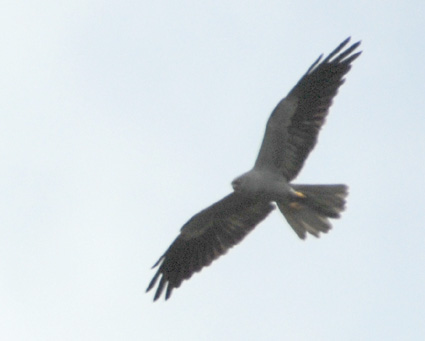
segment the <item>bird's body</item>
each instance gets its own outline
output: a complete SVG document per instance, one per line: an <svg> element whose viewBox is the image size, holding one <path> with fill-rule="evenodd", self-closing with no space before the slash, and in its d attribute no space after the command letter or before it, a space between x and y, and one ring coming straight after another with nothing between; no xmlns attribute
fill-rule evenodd
<svg viewBox="0 0 425 341"><path fill-rule="evenodd" d="M234 192L192 217L182 228L180 234L154 266L160 266L146 291L151 290L160 278L154 299L158 299L166 287L165 298L169 298L174 288L178 288L182 282L209 264L239 242L274 209L273 201L299 237L303 240L308 233L318 237L320 232L326 232L332 227L328 218L338 218L344 209L347 192L347 185L300 185L291 183L301 169L305 160L317 142L318 134L338 89L344 82L344 76L350 69L352 63L361 53L352 54L360 43L356 43L341 52L348 42L349 37L320 63L322 56L317 59L287 96L281 100L270 116L258 157L252 169L233 180L232 185Z"/></svg>

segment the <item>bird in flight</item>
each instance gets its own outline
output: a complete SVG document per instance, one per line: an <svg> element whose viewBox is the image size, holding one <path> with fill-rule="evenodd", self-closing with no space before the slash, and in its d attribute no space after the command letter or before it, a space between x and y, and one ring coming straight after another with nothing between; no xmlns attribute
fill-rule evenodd
<svg viewBox="0 0 425 341"><path fill-rule="evenodd" d="M274 202L300 239L306 239L306 232L318 238L320 232L326 233L332 228L328 218L338 218L344 209L348 188L344 184L322 185L303 185L290 183L300 171L307 157L316 144L319 131L324 123L333 100L339 88L345 81L344 77L351 68L351 64L362 52L353 53L361 42L354 43L344 50L351 39L347 38L332 52L322 60L323 54L315 61L287 96L280 101L268 119L265 133L259 153L253 168L232 181L233 192L195 215L182 227L179 235L165 252L153 266L158 268L146 291L152 290L159 281L154 298L155 302L165 290L165 300L170 297L174 289L179 287L181 283L222 255L230 248L237 244L275 208Z"/></svg>

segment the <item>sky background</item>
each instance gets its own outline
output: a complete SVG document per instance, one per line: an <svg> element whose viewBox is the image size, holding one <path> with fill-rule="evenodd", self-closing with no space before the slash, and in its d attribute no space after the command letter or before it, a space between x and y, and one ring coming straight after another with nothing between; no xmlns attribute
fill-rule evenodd
<svg viewBox="0 0 425 341"><path fill-rule="evenodd" d="M424 218L425 126L424 63L425 1L134 1L5 1L0 4L0 162L0 334L3 340L423 340L425 336L425 233ZM230 181L253 166L269 114L321 53L328 53L350 34L353 41L362 40L363 55L357 59L335 101L318 143L296 183L347 183L351 189L344 217L334 222L332 231L318 239L299 240L277 209L240 244L174 292L170 300L152 303L153 294L144 292L154 272L150 268L178 234L180 227L194 214L231 192Z"/></svg>

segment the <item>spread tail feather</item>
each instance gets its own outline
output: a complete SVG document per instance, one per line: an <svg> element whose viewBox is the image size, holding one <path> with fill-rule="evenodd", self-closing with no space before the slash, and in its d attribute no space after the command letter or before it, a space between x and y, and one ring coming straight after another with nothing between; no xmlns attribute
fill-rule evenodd
<svg viewBox="0 0 425 341"><path fill-rule="evenodd" d="M319 232L326 233L332 228L328 218L339 218L341 213L345 207L345 199L348 194L348 187L345 185L291 185L295 191L295 195L291 200L283 202L277 202L278 207L283 214L290 225L301 239L305 239L307 232L319 238Z"/></svg>

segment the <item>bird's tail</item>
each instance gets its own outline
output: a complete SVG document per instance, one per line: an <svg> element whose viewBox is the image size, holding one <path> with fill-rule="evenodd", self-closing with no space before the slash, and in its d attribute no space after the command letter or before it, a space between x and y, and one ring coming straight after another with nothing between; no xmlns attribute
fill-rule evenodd
<svg viewBox="0 0 425 341"><path fill-rule="evenodd" d="M326 232L330 230L331 226L328 218L339 218L340 214L345 209L345 199L348 194L348 186L339 184L337 185L291 185L295 192L291 200L283 202L277 202L278 207L283 214L290 225L301 239L306 238L306 232L318 237L320 232Z"/></svg>

